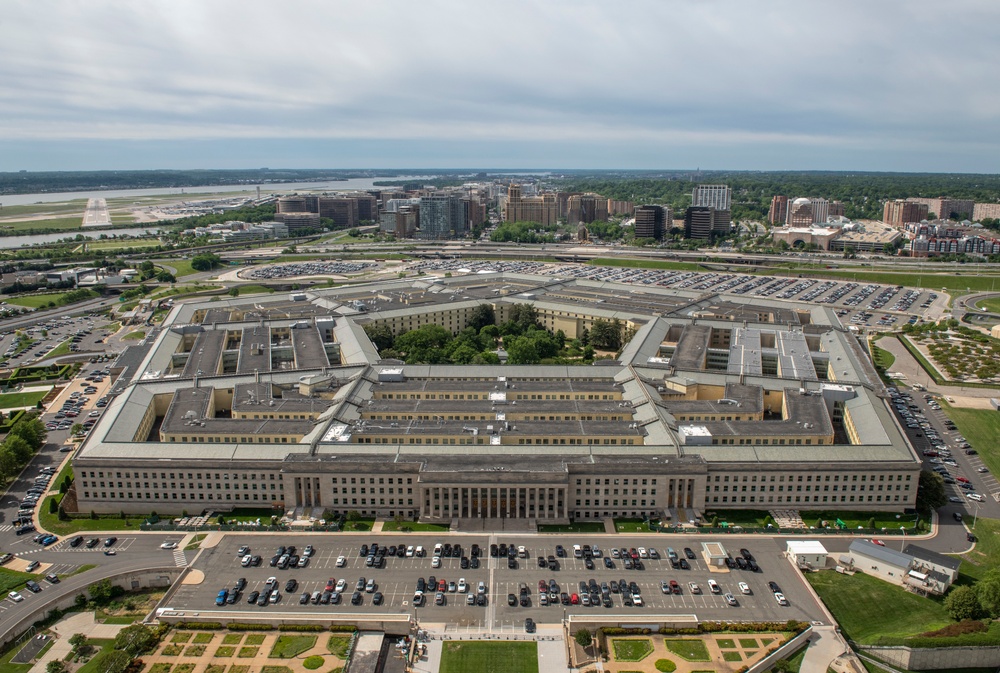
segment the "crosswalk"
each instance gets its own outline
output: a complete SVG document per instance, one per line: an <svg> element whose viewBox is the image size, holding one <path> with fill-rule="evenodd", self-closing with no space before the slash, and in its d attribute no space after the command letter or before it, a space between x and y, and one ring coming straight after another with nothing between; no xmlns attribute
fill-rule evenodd
<svg viewBox="0 0 1000 673"><path fill-rule="evenodd" d="M173 552L173 556L175 563L176 567L186 567L187 563L185 552L179 549Z"/></svg>
<svg viewBox="0 0 1000 673"><path fill-rule="evenodd" d="M13 526L12 526L8 524L6 525L0 525L0 532L9 532L13 530Z"/></svg>

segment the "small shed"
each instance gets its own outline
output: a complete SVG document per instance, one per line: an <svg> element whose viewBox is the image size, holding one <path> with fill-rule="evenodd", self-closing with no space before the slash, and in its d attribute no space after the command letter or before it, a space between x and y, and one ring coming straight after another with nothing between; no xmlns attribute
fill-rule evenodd
<svg viewBox="0 0 1000 673"><path fill-rule="evenodd" d="M790 540L786 542L786 552L798 566L808 566L816 568L821 568L825 567L827 560L828 552L822 544L817 540Z"/></svg>
<svg viewBox="0 0 1000 673"><path fill-rule="evenodd" d="M709 564L719 567L723 567L728 557L728 553L722 543L718 542L701 542L703 555Z"/></svg>

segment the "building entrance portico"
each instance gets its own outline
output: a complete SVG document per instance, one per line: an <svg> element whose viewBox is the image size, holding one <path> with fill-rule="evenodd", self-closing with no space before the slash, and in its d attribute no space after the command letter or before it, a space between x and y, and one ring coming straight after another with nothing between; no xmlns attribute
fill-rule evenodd
<svg viewBox="0 0 1000 673"><path fill-rule="evenodd" d="M424 520L458 519L532 519L548 521L554 523L569 522L567 486L543 485L513 485L422 485L420 518Z"/></svg>

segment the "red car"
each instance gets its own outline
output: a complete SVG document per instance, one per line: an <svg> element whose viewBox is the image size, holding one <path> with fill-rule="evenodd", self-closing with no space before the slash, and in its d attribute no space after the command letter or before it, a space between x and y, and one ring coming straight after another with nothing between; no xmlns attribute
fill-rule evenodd
<svg viewBox="0 0 1000 673"><path fill-rule="evenodd" d="M574 593L570 595L570 603L574 605L580 604L579 603L579 599L580 601L578 594Z"/></svg>
<svg viewBox="0 0 1000 673"><path fill-rule="evenodd" d="M438 591L443 592L447 590L447 584L445 580L441 579L438 583Z"/></svg>
<svg viewBox="0 0 1000 673"><path fill-rule="evenodd" d="M330 578L327 583L325 589L325 590L330 592L334 591L335 583L335 578Z"/></svg>
<svg viewBox="0 0 1000 673"><path fill-rule="evenodd" d="M885 546L884 542L878 539L873 539L870 541L874 544L881 546Z"/></svg>
<svg viewBox="0 0 1000 673"><path fill-rule="evenodd" d="M971 483L968 479L964 477L959 476L954 478L956 479L956 480L963 483Z"/></svg>

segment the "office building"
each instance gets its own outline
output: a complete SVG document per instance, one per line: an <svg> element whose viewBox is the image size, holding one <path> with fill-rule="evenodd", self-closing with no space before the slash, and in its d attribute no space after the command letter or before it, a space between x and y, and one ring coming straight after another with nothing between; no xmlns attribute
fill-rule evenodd
<svg viewBox="0 0 1000 673"><path fill-rule="evenodd" d="M700 290L641 286L513 273L491 273L385 281L316 290L292 298L278 295L185 302L174 306L150 345L115 364L122 384L73 458L72 502L83 512L174 515L261 506L300 519L357 511L363 516L416 518L427 521L516 518L553 522L651 516L685 522L709 510L792 509L903 511L914 507L921 462L886 402L880 380L830 307L788 301L713 294ZM363 327L383 326L397 335L433 323L457 334L488 303L501 324L524 302L532 305L543 328L576 338L598 320L620 319L633 336L610 366L502 365L490 366L384 365Z"/></svg>
<svg viewBox="0 0 1000 673"><path fill-rule="evenodd" d="M420 197L420 216L418 238L428 240L442 240L454 238L455 233L454 221L457 198L455 194L442 191Z"/></svg>
<svg viewBox="0 0 1000 673"><path fill-rule="evenodd" d="M320 217L319 213L303 212L277 212L274 219L285 224L289 233L293 235L304 230L317 231L321 228Z"/></svg>
<svg viewBox="0 0 1000 673"><path fill-rule="evenodd" d="M697 185L692 192L692 206L698 207L702 206L715 208L717 210L730 210L731 206L731 188L725 185Z"/></svg>
<svg viewBox="0 0 1000 673"><path fill-rule="evenodd" d="M830 201L828 209L828 218L839 218L845 216L845 207L843 203L839 201Z"/></svg>
<svg viewBox="0 0 1000 673"><path fill-rule="evenodd" d="M635 208L634 232L637 239L646 238L661 241L672 225L672 212L670 206L652 205L642 205Z"/></svg>
<svg viewBox="0 0 1000 673"><path fill-rule="evenodd" d="M558 213L555 194L545 193L538 196L522 196L522 185L511 183L508 188L504 214L504 221L513 222L536 222L543 225L555 225L558 221Z"/></svg>
<svg viewBox="0 0 1000 673"><path fill-rule="evenodd" d="M891 201L887 201L884 206L883 211L883 223L898 228L903 228L906 224L920 222L928 218L929 208L927 204L914 202L901 199Z"/></svg>
<svg viewBox="0 0 1000 673"><path fill-rule="evenodd" d="M801 197L796 199L789 204L786 222L787 226L796 228L811 227L814 222L813 209L812 201L807 198Z"/></svg>
<svg viewBox="0 0 1000 673"><path fill-rule="evenodd" d="M321 218L332 219L336 228L353 228L359 226L358 205L357 199L350 197L333 197L323 196L318 198L318 212Z"/></svg>
<svg viewBox="0 0 1000 673"><path fill-rule="evenodd" d="M730 214L728 210L717 210L711 207L690 207L685 210L684 223L684 237L691 239L709 239L715 236L728 235L731 229Z"/></svg>

